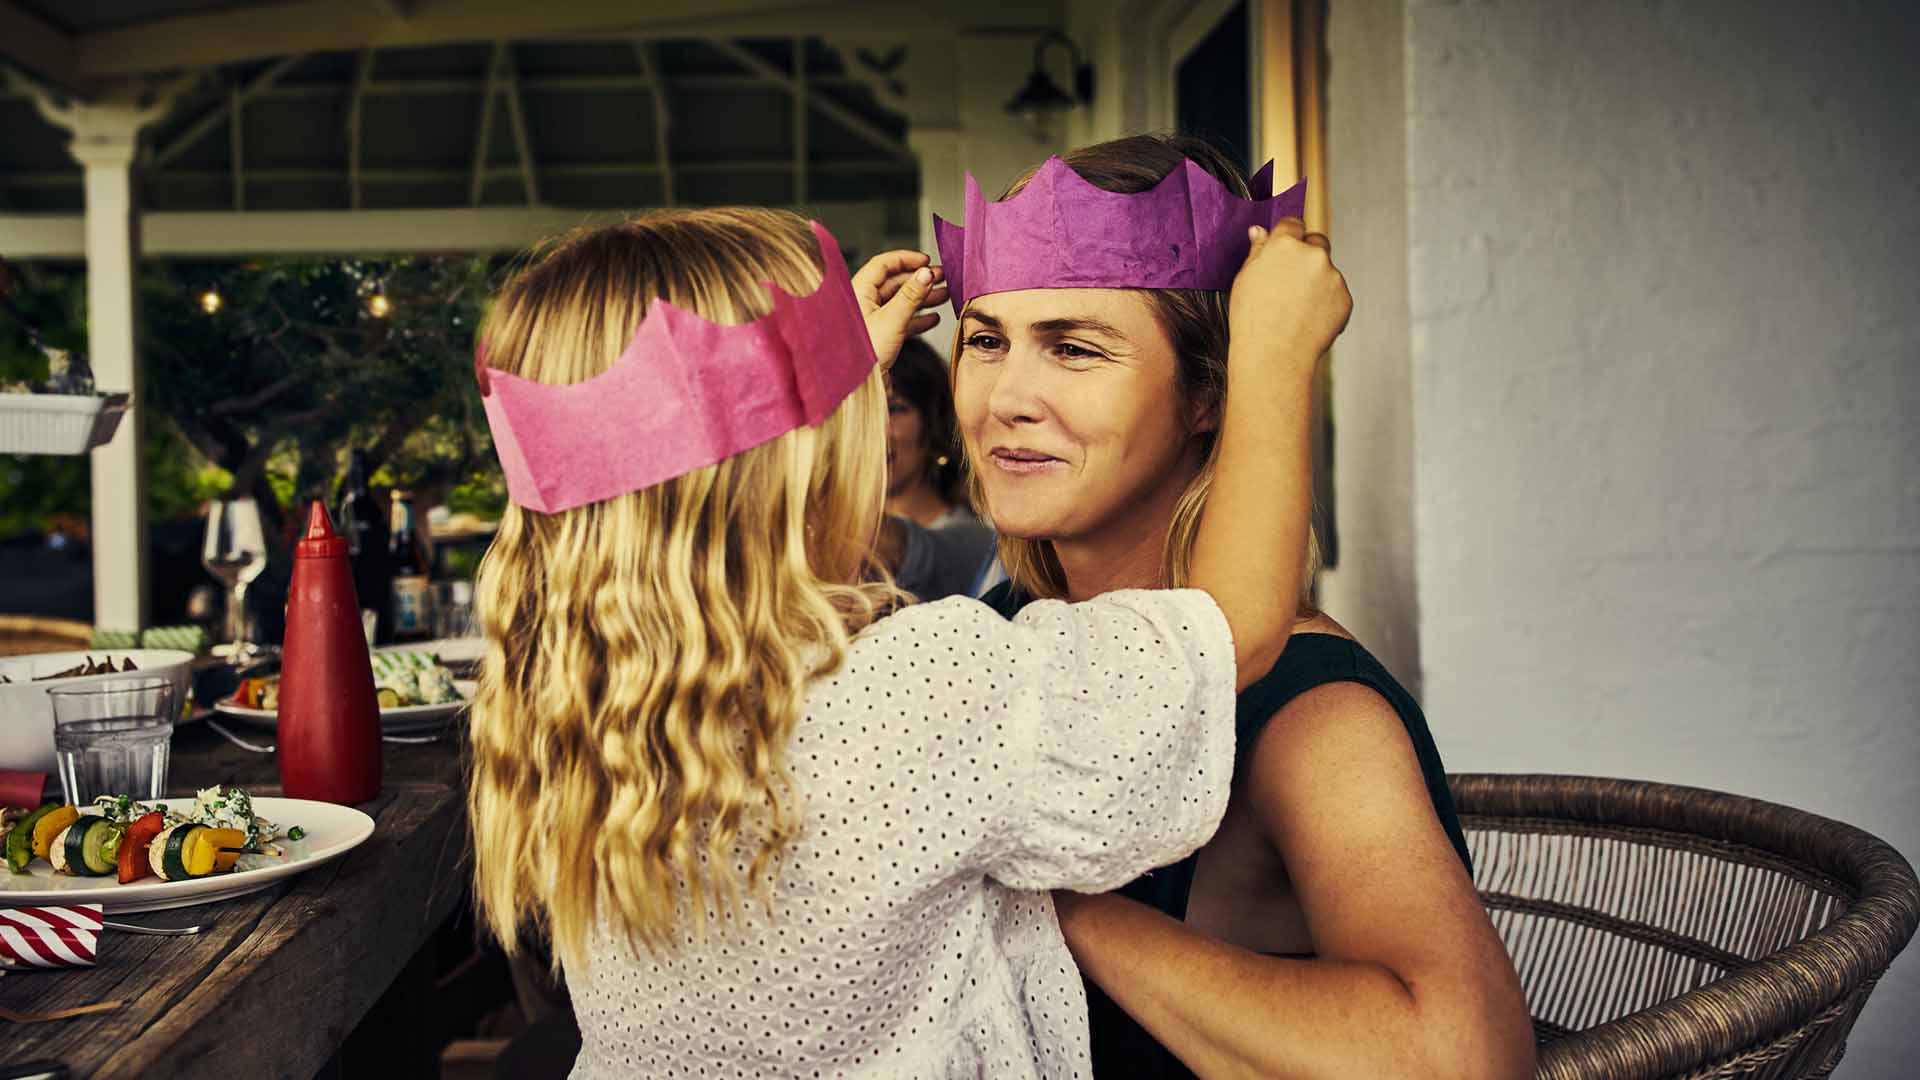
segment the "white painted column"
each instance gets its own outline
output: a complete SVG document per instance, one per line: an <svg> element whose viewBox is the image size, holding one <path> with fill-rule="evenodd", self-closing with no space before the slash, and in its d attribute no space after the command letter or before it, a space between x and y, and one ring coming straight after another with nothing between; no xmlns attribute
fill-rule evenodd
<svg viewBox="0 0 1920 1080"><path fill-rule="evenodd" d="M92 451L91 476L95 625L111 629L140 629L146 625L148 613L147 564L148 539L140 366L137 348L138 314L136 304L137 236L132 169L140 127L152 115L132 105L76 103L71 152L85 170L85 239L88 291L89 357L98 390L129 393L132 404L111 442Z"/></svg>

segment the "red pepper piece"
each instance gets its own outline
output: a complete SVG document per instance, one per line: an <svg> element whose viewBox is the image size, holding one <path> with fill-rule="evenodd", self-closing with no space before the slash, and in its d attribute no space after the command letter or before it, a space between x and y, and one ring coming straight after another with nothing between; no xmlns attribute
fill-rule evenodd
<svg viewBox="0 0 1920 1080"><path fill-rule="evenodd" d="M127 834L123 837L118 856L118 881L123 884L132 882L153 874L148 855L149 844L164 828L164 816L162 812L154 811L137 818L129 827Z"/></svg>

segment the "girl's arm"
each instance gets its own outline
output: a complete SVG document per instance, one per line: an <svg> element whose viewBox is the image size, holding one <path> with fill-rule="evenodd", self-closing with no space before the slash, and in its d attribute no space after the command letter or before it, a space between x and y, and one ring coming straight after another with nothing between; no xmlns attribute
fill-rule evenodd
<svg viewBox="0 0 1920 1080"><path fill-rule="evenodd" d="M1062 929L1081 969L1153 1036L1202 1077L1522 1077L1532 1074L1533 1036L1512 966L1434 813L1414 753L1396 713L1370 689L1334 683L1300 696L1275 715L1255 750L1247 790L1268 838L1284 858L1317 950L1315 959L1267 957L1208 937L1161 913L1120 897L1056 893Z"/></svg>
<svg viewBox="0 0 1920 1080"><path fill-rule="evenodd" d="M1271 236L1255 227L1250 252L1234 283L1229 302L1230 332L1228 386L1219 435L1215 476L1194 545L1189 584L1211 594L1232 628L1241 689L1265 675L1283 650L1296 614L1311 510L1311 381L1316 363L1345 325L1353 304L1343 278L1331 262L1325 236L1304 234L1300 220L1278 222Z"/></svg>

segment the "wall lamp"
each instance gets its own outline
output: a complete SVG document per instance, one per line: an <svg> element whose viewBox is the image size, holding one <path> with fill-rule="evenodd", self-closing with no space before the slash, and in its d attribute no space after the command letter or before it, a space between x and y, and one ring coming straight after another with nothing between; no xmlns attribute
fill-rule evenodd
<svg viewBox="0 0 1920 1080"><path fill-rule="evenodd" d="M1036 43L1031 71L1025 84L1004 107L1008 113L1037 121L1045 121L1052 114L1062 112L1092 101L1094 94L1094 67L1085 63L1082 53L1070 38L1057 30L1048 32ZM1045 67L1045 55L1048 48L1057 45L1067 47L1071 58L1075 93L1070 95L1051 78Z"/></svg>

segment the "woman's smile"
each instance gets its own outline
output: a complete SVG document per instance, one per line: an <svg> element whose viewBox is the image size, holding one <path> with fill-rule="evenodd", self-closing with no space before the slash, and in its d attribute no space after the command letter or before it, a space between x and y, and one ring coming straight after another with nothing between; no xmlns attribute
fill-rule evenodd
<svg viewBox="0 0 1920 1080"><path fill-rule="evenodd" d="M1059 458L1039 451L1021 447L997 447L990 451L990 458L1000 470L1018 476L1026 476L1065 470L1066 462Z"/></svg>

